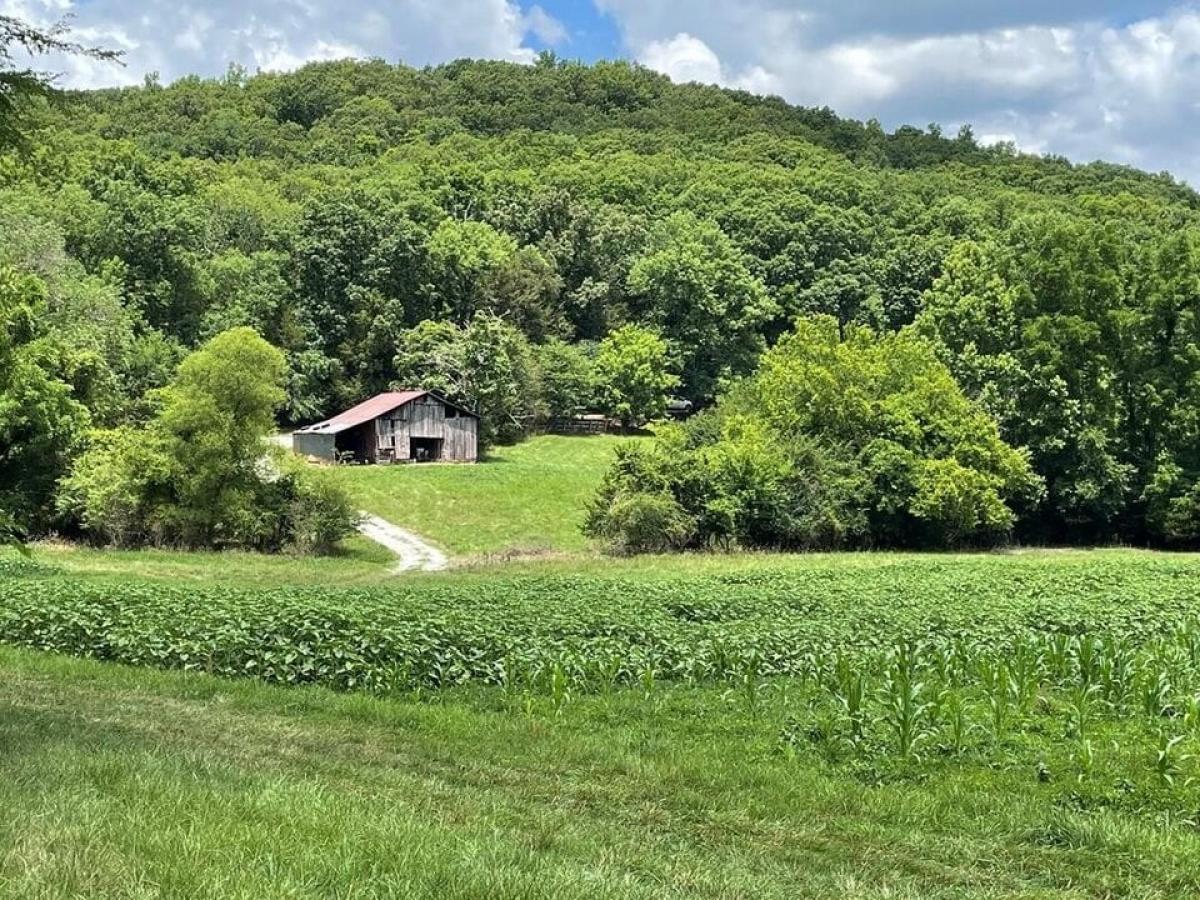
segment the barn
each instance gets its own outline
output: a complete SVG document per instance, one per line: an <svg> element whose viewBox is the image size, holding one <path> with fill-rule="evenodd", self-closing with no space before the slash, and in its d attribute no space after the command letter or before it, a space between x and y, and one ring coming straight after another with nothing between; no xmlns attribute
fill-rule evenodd
<svg viewBox="0 0 1200 900"><path fill-rule="evenodd" d="M382 393L322 422L300 428L293 433L293 450L299 454L331 461L348 460L373 463L443 461L475 462L477 458L479 418L475 414L446 400L433 392L421 390L404 390Z"/></svg>

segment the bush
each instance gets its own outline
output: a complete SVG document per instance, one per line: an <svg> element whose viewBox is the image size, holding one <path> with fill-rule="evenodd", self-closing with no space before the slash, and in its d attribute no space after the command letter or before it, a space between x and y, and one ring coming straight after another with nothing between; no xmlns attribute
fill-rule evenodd
<svg viewBox="0 0 1200 900"><path fill-rule="evenodd" d="M339 541L353 534L361 518L347 490L325 473L317 471L303 471L298 468L290 478L294 486L291 500L287 508L288 526L288 543L291 548L304 553L329 553Z"/></svg>
<svg viewBox="0 0 1200 900"><path fill-rule="evenodd" d="M682 549L690 543L696 532L696 522L671 495L663 493L636 492L616 498L598 523L595 534L606 540L613 551L625 553L653 553Z"/></svg>
<svg viewBox="0 0 1200 900"><path fill-rule="evenodd" d="M926 343L908 333L878 337L861 328L842 336L832 318L803 321L762 358L760 370L721 398L716 407L692 420L685 428L663 428L652 445L620 453L602 483L586 523L589 533L604 536L635 553L639 544L627 540L625 498L644 492L669 498L680 510L674 521L690 521L693 527L671 532L675 545L718 543L808 549L881 546L941 547L1001 541L1013 527L1017 510L1033 506L1041 494L1042 483L1033 473L1026 453L1002 442L995 421L966 397ZM649 520L650 510L635 512Z"/></svg>
<svg viewBox="0 0 1200 900"><path fill-rule="evenodd" d="M281 551L325 552L354 529L358 519L347 493L320 473L310 472L281 451L268 449L264 440L283 395L279 386L284 374L283 356L249 329L236 329L218 336L185 360L171 386L158 393L161 409L147 425L92 433L90 446L60 485L59 508L98 542L121 546L160 545Z"/></svg>
<svg viewBox="0 0 1200 900"><path fill-rule="evenodd" d="M81 528L99 542L124 547L162 543L165 537L157 509L169 490L170 461L159 434L148 429L122 428L92 432L89 438L89 448L76 462L70 475L62 481L57 499L60 512L77 521Z"/></svg>

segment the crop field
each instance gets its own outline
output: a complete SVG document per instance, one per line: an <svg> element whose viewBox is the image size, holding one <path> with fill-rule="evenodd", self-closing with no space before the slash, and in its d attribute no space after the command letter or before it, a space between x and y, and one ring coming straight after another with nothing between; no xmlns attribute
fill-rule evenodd
<svg viewBox="0 0 1200 900"><path fill-rule="evenodd" d="M1008 653L1017 643L1043 642L1048 653L1058 640L1088 638L1141 648L1186 628L1200 612L1200 560L1193 556L1110 553L1106 555L836 556L710 569L665 568L628 577L618 568L570 574L557 570L507 575L503 569L415 576L372 587L292 587L277 589L81 579L49 562L12 559L0 565L0 639L10 643L122 662L184 668L291 683L317 682L339 689L383 690L540 680L556 667L578 686L627 685L645 676L690 682L728 679L745 673L819 680L832 672L837 658L890 653L912 644L942 654L970 648Z"/></svg>
<svg viewBox="0 0 1200 900"><path fill-rule="evenodd" d="M221 728L304 729L286 710L325 708L311 728L336 719L334 758L408 810L393 837L403 840L420 810L452 793L459 812L436 826L447 841L465 841L494 866L499 852L512 868L499 896L559 896L580 877L600 896L1195 896L1200 880L1200 557L1109 551L1092 553L938 556L710 557L589 567L571 574L551 564L417 576L370 588L296 587L275 589L86 579L45 559L0 563L0 643L141 667L182 670L191 691L255 697L254 717ZM456 870L463 858L424 846L394 873L397 895L486 895L486 872ZM535 851L512 844L528 822L551 822L563 795L532 773L546 770L573 802L591 810L569 828L569 848L546 836ZM321 804L299 786L306 763L293 756L269 765L291 772L279 788L298 807L287 814L317 831ZM348 722L337 694L350 694L387 711L390 731ZM395 740L424 775L402 787L379 767ZM445 740L455 747L454 768L477 773L451 789L444 780ZM121 735L159 729L122 712ZM3 651L0 667L30 668L22 651ZM415 873L448 869L452 880L424 885ZM670 809L650 813L646 798L671 795ZM748 840L757 847L755 863L731 853ZM691 876L673 867L677 852L694 861ZM27 686L23 703L39 707L43 693ZM80 693L76 684L53 682L51 692ZM369 865L345 845L346 864ZM463 823L492 822L490 837ZM346 818L350 840L369 839ZM819 815L817 833L799 826ZM314 736L311 753L328 751Z"/></svg>

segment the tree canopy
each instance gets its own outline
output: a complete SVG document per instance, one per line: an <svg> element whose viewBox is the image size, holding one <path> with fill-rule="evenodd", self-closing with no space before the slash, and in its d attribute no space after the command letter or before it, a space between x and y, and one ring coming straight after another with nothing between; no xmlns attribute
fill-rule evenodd
<svg viewBox="0 0 1200 900"><path fill-rule="evenodd" d="M0 149L25 146L26 135L23 125L31 102L54 95L54 75L34 68L25 60L50 53L79 55L112 62L119 60L120 52L82 45L70 39L68 19L61 20L48 28L39 28L13 16L0 15Z"/></svg>
<svg viewBox="0 0 1200 900"><path fill-rule="evenodd" d="M545 418L596 405L631 421L657 414L660 403L634 400L614 349L640 328L662 340L649 376L655 399L673 393L702 407L736 394L762 354L814 315L853 346L861 326L885 338L910 327L973 403L995 419L1004 444L1025 450L1045 492L1016 522L1013 533L1033 540L1124 540L1186 546L1200 544L1200 422L1197 418L1200 196L1172 178L1101 163L1078 165L909 126L893 131L771 98L670 80L627 62L582 64L547 58L535 66L476 60L418 69L371 60L318 63L287 73L245 74L68 94L65 103L23 107L24 153L0 152L0 264L40 313L19 354L44 374L40 408L60 410L34 429L68 458L83 427L141 425L154 415L151 389L166 386L180 360L220 333L249 326L284 354L281 416L289 422L314 421L395 384L437 386L484 415L489 440L514 440ZM51 493L65 461L54 459L10 511L21 527L45 528L56 518ZM925 475L930 514L953 503L931 485L950 481L946 462Z"/></svg>
<svg viewBox="0 0 1200 900"><path fill-rule="evenodd" d="M630 521L631 509L661 517L664 501L677 509L671 527L693 543L736 541L745 546L824 548L886 546L939 547L994 543L1011 533L1019 513L1035 507L1043 488L1025 453L1003 442L994 419L964 395L929 343L909 330L878 336L858 325L841 335L834 317L804 319L763 356L759 370L684 428L670 431L649 447L629 447L608 475L588 518L592 533L641 547L653 532L639 517ZM643 534L630 542L629 528Z"/></svg>

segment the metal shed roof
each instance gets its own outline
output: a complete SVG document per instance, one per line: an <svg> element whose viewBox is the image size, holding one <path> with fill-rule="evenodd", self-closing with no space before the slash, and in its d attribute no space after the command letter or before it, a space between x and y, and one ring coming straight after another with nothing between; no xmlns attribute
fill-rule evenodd
<svg viewBox="0 0 1200 900"><path fill-rule="evenodd" d="M424 396L429 395L450 406L476 418L476 414L462 408L429 391L421 390L405 390L381 393L321 422L296 429L296 434L336 434L373 420Z"/></svg>

